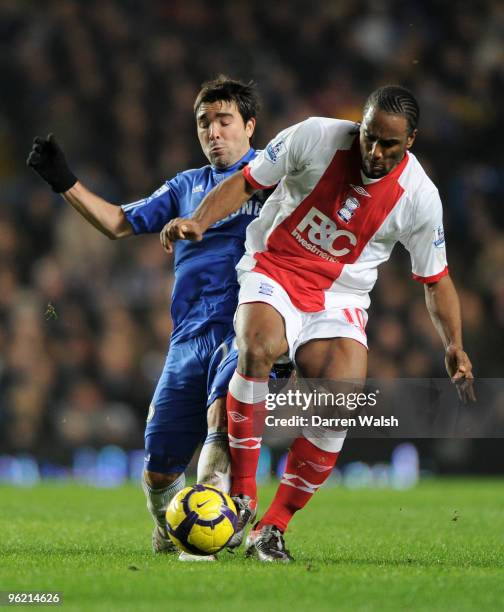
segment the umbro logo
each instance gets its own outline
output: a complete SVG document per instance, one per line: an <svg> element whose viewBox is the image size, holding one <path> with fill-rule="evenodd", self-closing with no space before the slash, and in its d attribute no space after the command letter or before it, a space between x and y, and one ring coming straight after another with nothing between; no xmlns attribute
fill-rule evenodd
<svg viewBox="0 0 504 612"><path fill-rule="evenodd" d="M332 467L330 466L324 466L313 462L306 459L306 463L310 465L314 470L321 473L332 469Z"/></svg>
<svg viewBox="0 0 504 612"><path fill-rule="evenodd" d="M367 197L371 197L371 196L362 186L358 185L350 184L350 188L351 187L360 195Z"/></svg>
<svg viewBox="0 0 504 612"><path fill-rule="evenodd" d="M245 416L238 412L232 411L227 413L235 423L236 423L242 422L249 419Z"/></svg>
<svg viewBox="0 0 504 612"><path fill-rule="evenodd" d="M197 193L200 193L204 191L204 188L201 184L196 186L192 189L192 193L194 194Z"/></svg>

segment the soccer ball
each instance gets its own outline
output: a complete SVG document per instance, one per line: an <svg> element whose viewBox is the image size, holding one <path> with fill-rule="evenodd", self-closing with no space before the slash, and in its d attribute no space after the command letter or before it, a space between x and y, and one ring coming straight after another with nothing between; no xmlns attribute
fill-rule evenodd
<svg viewBox="0 0 504 612"><path fill-rule="evenodd" d="M212 486L199 484L192 487L187 487L180 491L171 501L166 512L167 530L170 538L174 544L184 551L196 555L209 555L214 554L224 548L234 533L236 528L237 516L235 505L229 496Z"/></svg>

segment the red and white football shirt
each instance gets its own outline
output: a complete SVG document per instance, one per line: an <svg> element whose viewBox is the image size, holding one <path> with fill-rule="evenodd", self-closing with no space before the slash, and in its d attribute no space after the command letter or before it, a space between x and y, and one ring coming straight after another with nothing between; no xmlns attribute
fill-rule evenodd
<svg viewBox="0 0 504 612"><path fill-rule="evenodd" d="M237 265L238 270L261 272L280 283L287 291L294 305L305 312L315 312L334 307L352 307L369 308L369 293L376 282L378 265L388 260L396 242L400 241L410 253L414 279L424 282L433 282L448 273L442 219L442 205L436 188L414 156L408 152L394 170L379 180L371 181L362 174L357 125L348 121L313 117L281 132L243 171L248 182L257 189L278 185L263 207L260 216L247 227L246 252Z"/></svg>

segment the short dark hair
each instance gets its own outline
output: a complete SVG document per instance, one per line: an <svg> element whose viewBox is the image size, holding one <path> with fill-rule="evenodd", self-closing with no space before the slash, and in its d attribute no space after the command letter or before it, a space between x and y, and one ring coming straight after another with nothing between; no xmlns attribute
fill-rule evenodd
<svg viewBox="0 0 504 612"><path fill-rule="evenodd" d="M420 111L418 103L411 91L404 87L397 85L386 85L372 92L366 101L364 107L364 115L370 107L375 107L387 113L400 114L406 118L408 125L408 129L410 134L416 129L419 121Z"/></svg>
<svg viewBox="0 0 504 612"><path fill-rule="evenodd" d="M260 108L260 98L258 93L256 84L252 81L245 83L241 81L229 78L225 75L219 75L217 78L203 83L194 103L194 113L196 114L201 104L206 103L212 103L218 101L234 102L236 105L245 124L252 118L256 118Z"/></svg>

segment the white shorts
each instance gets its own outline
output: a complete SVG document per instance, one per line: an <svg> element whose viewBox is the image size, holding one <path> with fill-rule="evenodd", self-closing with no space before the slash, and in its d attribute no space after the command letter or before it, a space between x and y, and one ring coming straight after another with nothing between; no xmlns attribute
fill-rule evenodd
<svg viewBox="0 0 504 612"><path fill-rule="evenodd" d="M258 302L267 303L276 309L284 319L290 358L295 362L295 355L298 348L311 340L317 339L342 337L356 340L367 348L367 338L365 330L368 318L365 310L353 307L343 308L333 308L318 312L303 312L293 305L287 292L279 283L263 274L256 272L241 272L238 276L240 289L238 301L239 305L247 303Z"/></svg>

